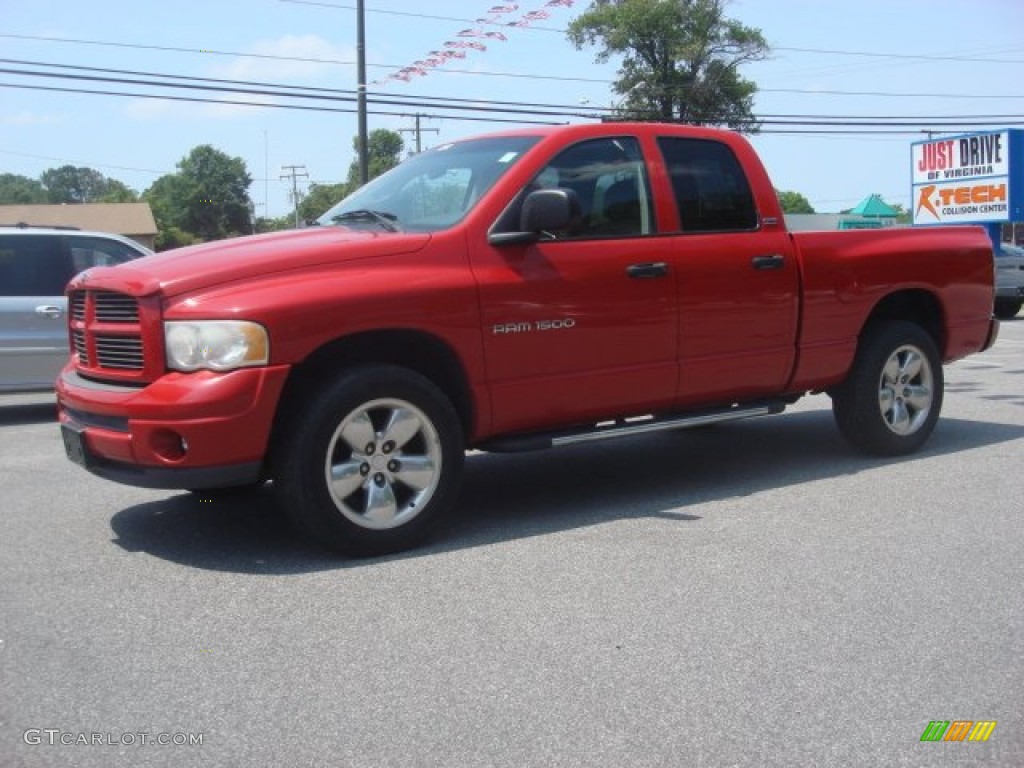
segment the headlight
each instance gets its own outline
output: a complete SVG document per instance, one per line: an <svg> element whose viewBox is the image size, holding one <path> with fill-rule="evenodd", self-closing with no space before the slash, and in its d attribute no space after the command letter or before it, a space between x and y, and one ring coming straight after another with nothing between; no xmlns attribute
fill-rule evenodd
<svg viewBox="0 0 1024 768"><path fill-rule="evenodd" d="M225 321L165 322L164 329L167 364L169 368L184 371L193 371L201 369L224 371L241 367L264 365L269 361L269 341L266 330L259 324L246 321Z"/></svg>

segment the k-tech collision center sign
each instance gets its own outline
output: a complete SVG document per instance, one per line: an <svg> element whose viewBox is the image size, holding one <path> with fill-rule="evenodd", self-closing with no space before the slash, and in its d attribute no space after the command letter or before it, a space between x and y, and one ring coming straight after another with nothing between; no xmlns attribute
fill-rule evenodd
<svg viewBox="0 0 1024 768"><path fill-rule="evenodd" d="M1002 131L940 138L912 145L913 224L918 225L1019 221L1024 200L1024 130Z"/></svg>

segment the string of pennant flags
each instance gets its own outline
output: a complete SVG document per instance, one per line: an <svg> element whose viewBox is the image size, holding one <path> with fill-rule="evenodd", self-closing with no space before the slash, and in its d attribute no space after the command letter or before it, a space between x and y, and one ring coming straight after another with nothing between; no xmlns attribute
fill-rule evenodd
<svg viewBox="0 0 1024 768"><path fill-rule="evenodd" d="M392 81L409 82L416 78L429 75L431 71L443 66L454 60L464 60L471 52L487 52L489 43L506 42L509 38L504 32L486 27L525 28L551 17L551 9L573 6L574 0L549 0L533 10L521 10L519 3L509 3L492 6L484 16L476 19L476 23L481 26L464 29L454 35L455 39L445 41L439 49L430 51L427 56L370 84L380 86Z"/></svg>

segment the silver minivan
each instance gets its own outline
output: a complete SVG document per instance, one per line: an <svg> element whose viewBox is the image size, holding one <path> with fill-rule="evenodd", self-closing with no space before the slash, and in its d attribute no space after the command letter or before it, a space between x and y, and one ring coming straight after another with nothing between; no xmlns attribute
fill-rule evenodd
<svg viewBox="0 0 1024 768"><path fill-rule="evenodd" d="M90 267L115 265L152 253L147 248L127 238L112 234L68 229L16 226L0 228L0 392L42 391L52 389L57 375L69 356L65 286L74 275Z"/></svg>

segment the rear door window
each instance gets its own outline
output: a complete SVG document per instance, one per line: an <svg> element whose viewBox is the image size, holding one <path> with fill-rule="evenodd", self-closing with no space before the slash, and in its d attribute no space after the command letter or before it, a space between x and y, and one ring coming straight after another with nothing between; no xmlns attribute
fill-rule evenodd
<svg viewBox="0 0 1024 768"><path fill-rule="evenodd" d="M660 137L658 143L669 174L682 229L687 232L706 232L757 229L758 218L751 189L741 165L729 147L724 144L713 140Z"/></svg>
<svg viewBox="0 0 1024 768"><path fill-rule="evenodd" d="M14 235L0 236L0 296L59 296L63 294L66 284L76 272L70 255L60 237L51 235L27 236Z"/></svg>
<svg viewBox="0 0 1024 768"><path fill-rule="evenodd" d="M70 248L75 274L90 268L100 266L113 266L140 257L142 253L128 245L116 240L97 237L68 237L67 242Z"/></svg>

